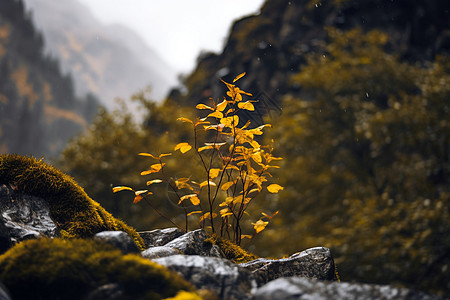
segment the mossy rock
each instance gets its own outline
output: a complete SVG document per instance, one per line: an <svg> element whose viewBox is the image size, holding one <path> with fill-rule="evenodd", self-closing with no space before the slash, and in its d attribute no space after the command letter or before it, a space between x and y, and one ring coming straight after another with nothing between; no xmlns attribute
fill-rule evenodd
<svg viewBox="0 0 450 300"><path fill-rule="evenodd" d="M195 291L191 284L186 281L177 274L151 261L134 254L123 255L121 251L107 244L93 240L71 239L46 239L29 240L21 242L0 256L0 280L11 293L13 299L83 299L91 291L98 287L108 283L115 283L119 285L128 299L161 299L175 296L181 290L191 292Z"/></svg>
<svg viewBox="0 0 450 300"><path fill-rule="evenodd" d="M20 191L24 193L45 199L49 205L51 217L58 227L62 237L71 238L85 238L94 236L97 232L119 230L127 232L134 240L137 246L142 250L145 248L144 242L134 229L120 220L115 218L95 201L91 199L81 187L69 176L40 160L30 157L8 154L4 155L0 155L0 184L13 184Z"/></svg>
<svg viewBox="0 0 450 300"><path fill-rule="evenodd" d="M248 252L239 246L232 242L228 240L220 238L215 235L214 234L204 242L209 242L213 244L218 246L222 251L227 259L231 260L236 263L244 263L260 258L253 254Z"/></svg>

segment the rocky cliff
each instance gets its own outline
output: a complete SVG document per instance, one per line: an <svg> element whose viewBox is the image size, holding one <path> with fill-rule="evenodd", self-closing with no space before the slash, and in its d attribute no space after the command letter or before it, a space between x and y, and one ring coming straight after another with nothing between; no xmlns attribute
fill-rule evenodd
<svg viewBox="0 0 450 300"><path fill-rule="evenodd" d="M183 80L188 91L182 97L178 90L172 91L171 97L179 102L196 103L203 102L211 96L215 98L222 93L215 88L220 77L229 80L234 76L245 71L248 75L242 89L260 92L256 96L271 107L285 95L298 93L299 87L292 84L290 79L293 74L298 73L305 60L305 54L321 50L327 38L327 27L331 26L344 30L359 27L365 31L377 29L387 32L391 40L390 51L398 53L402 58L411 61L433 59L437 54L450 52L450 1L404 0L327 0L323 1L303 0L294 1L282 0L267 0L258 15L251 15L235 22L232 26L225 46L221 54L207 53L198 58L197 68Z"/></svg>

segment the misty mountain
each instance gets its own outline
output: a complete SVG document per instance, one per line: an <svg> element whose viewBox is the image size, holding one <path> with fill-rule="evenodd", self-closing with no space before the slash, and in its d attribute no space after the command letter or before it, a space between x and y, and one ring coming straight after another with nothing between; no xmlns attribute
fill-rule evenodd
<svg viewBox="0 0 450 300"><path fill-rule="evenodd" d="M46 51L60 60L63 71L73 75L77 95L82 95L91 92L98 96L106 107L111 108L116 97L127 98L133 93L150 85L152 89L152 96L156 99L162 99L167 93L168 88L176 83L175 71L152 50L144 42L135 32L121 25L105 25L96 20L87 7L75 0L56 1L50 0L25 0L26 8L32 11L32 16L37 28L43 31L46 43L45 47Z"/></svg>
<svg viewBox="0 0 450 300"><path fill-rule="evenodd" d="M70 138L86 129L96 113L98 106L98 100L90 94L83 98L75 97L71 76L62 75L57 61L44 55L44 40L40 32L36 30L29 16L25 11L22 0L1 0L0 5L0 148L0 153L30 154L39 157L43 155L47 157L53 157L59 154Z"/></svg>

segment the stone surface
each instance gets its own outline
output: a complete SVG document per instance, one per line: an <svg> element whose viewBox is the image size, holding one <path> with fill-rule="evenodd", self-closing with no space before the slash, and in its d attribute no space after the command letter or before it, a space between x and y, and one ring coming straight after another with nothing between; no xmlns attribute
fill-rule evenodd
<svg viewBox="0 0 450 300"><path fill-rule="evenodd" d="M85 300L123 300L130 299L128 296L127 298L121 286L120 288L120 285L116 283L110 283L101 286L89 293Z"/></svg>
<svg viewBox="0 0 450 300"><path fill-rule="evenodd" d="M98 233L94 235L94 239L103 241L116 247L120 249L124 254L131 253L139 253L140 251L136 245L131 237L126 233L122 231L104 231Z"/></svg>
<svg viewBox="0 0 450 300"><path fill-rule="evenodd" d="M342 300L354 299L363 300L388 300L392 299L399 300L443 300L443 298L436 296L410 290L406 289L401 289L384 285L375 285L356 283L347 283L320 281L315 279L311 279L299 277L291 277L287 278L281 278L274 280L259 288L253 294L252 300L266 300L279 299L290 300L299 299L297 300L306 299L325 300L329 299Z"/></svg>
<svg viewBox="0 0 450 300"><path fill-rule="evenodd" d="M324 280L333 280L335 277L335 268L334 261L331 255L331 251L327 248L321 247L316 247L294 254L287 259L271 260L262 258L246 263L240 264L240 266L252 272L258 284L261 285L280 277L286 277L299 276Z"/></svg>
<svg viewBox="0 0 450 300"><path fill-rule="evenodd" d="M0 184L0 217L8 231L10 236L11 242L13 244L23 240L45 236L50 237L56 237L58 234L57 226L50 217L50 210L45 200L41 198L24 194L16 191L13 185Z"/></svg>
<svg viewBox="0 0 450 300"><path fill-rule="evenodd" d="M5 252L12 246L11 239L8 228L6 227L2 218L0 216L0 255Z"/></svg>
<svg viewBox="0 0 450 300"><path fill-rule="evenodd" d="M189 232L173 240L165 245L167 247L173 248L178 250L187 255L196 255L218 257L224 257L224 256L219 247L204 241L209 237L203 229L199 229L194 231Z"/></svg>
<svg viewBox="0 0 450 300"><path fill-rule="evenodd" d="M138 233L144 241L146 248L159 246L163 246L174 239L179 237L185 234L184 231L176 227L171 227L173 228L157 229L150 231L143 231Z"/></svg>
<svg viewBox="0 0 450 300"><path fill-rule="evenodd" d="M212 257L208 257L192 255L175 255L175 256L153 259L153 261L179 273L187 280L193 284L198 289L205 289L213 291L217 295L219 299L249 299L251 290L256 284L252 278L251 273L243 268L226 259Z"/></svg>
<svg viewBox="0 0 450 300"><path fill-rule="evenodd" d="M3 284L0 281L0 300L11 300L11 299Z"/></svg>
<svg viewBox="0 0 450 300"><path fill-rule="evenodd" d="M142 257L149 259L151 259L176 255L182 254L180 251L173 248L168 247L164 246L160 246L156 247L151 247L141 253Z"/></svg>

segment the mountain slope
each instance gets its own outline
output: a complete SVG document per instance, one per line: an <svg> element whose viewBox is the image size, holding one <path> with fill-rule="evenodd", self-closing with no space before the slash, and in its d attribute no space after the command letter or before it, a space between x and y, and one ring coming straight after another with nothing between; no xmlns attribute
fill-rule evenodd
<svg viewBox="0 0 450 300"><path fill-rule="evenodd" d="M48 58L43 55L43 39L41 34L36 31L29 17L24 11L23 3L19 0L5 0L0 2L0 79L0 142L0 153L32 154L36 156L46 155L51 156L57 155L71 137L85 129L95 113L97 106L97 101L92 95L82 100L75 98L71 78L61 74L57 61Z"/></svg>
<svg viewBox="0 0 450 300"><path fill-rule="evenodd" d="M37 27L43 31L46 41L46 50L59 59L64 71L72 73L74 78L77 95L83 95L88 92L96 93L106 107L112 107L113 101L116 97L128 98L131 94L148 85L152 86L152 95L157 99L161 99L166 94L169 87L175 83L175 72L151 49L146 45L138 35L128 28L118 25L107 26L98 22L84 5L74 0L61 1L43 0L25 0L27 8L31 10Z"/></svg>
<svg viewBox="0 0 450 300"><path fill-rule="evenodd" d="M293 74L297 73L305 62L305 54L321 50L327 38L326 27L333 26L344 30L360 26L364 30L379 29L387 32L392 40L391 50L400 54L404 59L413 60L433 59L436 54L450 52L450 1L402 0L328 0L322 1L300 0L296 1L278 0L267 0L261 9L261 13L240 19L232 25L226 45L220 54L208 53L199 58L196 69L184 79L188 94L180 98L178 91L173 91L171 97L180 102L194 103L207 101L210 96L215 98L224 93L216 88L219 77L229 80L242 72L247 72L246 80L241 83L243 89L259 93L263 101L270 100L279 103L283 95L297 93L299 87L291 84L290 79Z"/></svg>

